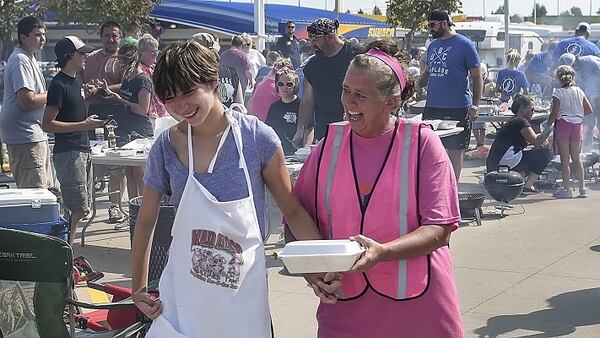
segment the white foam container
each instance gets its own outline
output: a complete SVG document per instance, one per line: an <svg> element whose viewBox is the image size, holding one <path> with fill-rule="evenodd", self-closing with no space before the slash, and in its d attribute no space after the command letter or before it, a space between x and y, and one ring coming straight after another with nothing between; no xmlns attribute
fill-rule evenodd
<svg viewBox="0 0 600 338"><path fill-rule="evenodd" d="M437 130L448 130L456 128L459 122L460 121L448 120L443 120L441 121L440 121L437 127Z"/></svg>
<svg viewBox="0 0 600 338"><path fill-rule="evenodd" d="M330 272L341 272L350 270L357 260L365 250L358 242L349 240L310 240L306 241L296 241L287 243L282 252L277 255L281 258L290 273L307 273Z"/></svg>
<svg viewBox="0 0 600 338"><path fill-rule="evenodd" d="M304 162L310 154L311 153L311 149L309 148L299 148L295 153L296 158L300 161Z"/></svg>

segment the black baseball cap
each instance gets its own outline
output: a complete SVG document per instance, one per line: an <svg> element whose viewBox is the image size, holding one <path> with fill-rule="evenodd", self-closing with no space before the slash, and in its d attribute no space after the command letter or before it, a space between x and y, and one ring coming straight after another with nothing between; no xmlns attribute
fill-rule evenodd
<svg viewBox="0 0 600 338"><path fill-rule="evenodd" d="M57 57L61 57L67 54L69 54L74 52L89 53L95 50L90 46L85 44L79 37L73 36L65 36L57 42L54 48L54 51Z"/></svg>
<svg viewBox="0 0 600 338"><path fill-rule="evenodd" d="M434 10L429 13L429 14L427 18L428 21L447 21L448 25L450 26L454 26L454 24L451 20L447 12L446 12L442 10Z"/></svg>

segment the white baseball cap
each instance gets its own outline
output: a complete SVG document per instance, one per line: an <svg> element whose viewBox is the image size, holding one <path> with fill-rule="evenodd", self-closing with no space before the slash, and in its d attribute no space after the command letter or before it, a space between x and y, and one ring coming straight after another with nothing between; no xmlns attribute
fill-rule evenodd
<svg viewBox="0 0 600 338"><path fill-rule="evenodd" d="M582 22L578 23L575 29L577 31L585 31L589 33L591 32L591 27L589 23L585 22Z"/></svg>

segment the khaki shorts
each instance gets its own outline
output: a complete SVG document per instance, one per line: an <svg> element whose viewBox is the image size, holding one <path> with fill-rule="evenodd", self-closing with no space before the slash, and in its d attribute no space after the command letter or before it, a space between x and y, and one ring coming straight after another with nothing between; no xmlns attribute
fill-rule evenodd
<svg viewBox="0 0 600 338"><path fill-rule="evenodd" d="M47 188L50 184L50 154L47 140L39 142L23 144L10 144L6 146L9 154L11 171L15 180L15 182L18 188Z"/></svg>
<svg viewBox="0 0 600 338"><path fill-rule="evenodd" d="M90 173L91 165L91 159L89 153L77 151L68 151L66 152L53 154L54 164L58 180L60 184L60 188L64 205L70 212L84 212L88 210L89 204L89 189L92 185Z"/></svg>

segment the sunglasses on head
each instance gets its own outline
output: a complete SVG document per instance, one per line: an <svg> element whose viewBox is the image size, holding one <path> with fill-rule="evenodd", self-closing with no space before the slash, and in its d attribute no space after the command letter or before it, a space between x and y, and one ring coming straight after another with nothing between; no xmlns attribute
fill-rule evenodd
<svg viewBox="0 0 600 338"><path fill-rule="evenodd" d="M277 84L278 88L279 87L287 86L289 88L293 88L294 86L294 82L288 82L278 81Z"/></svg>

